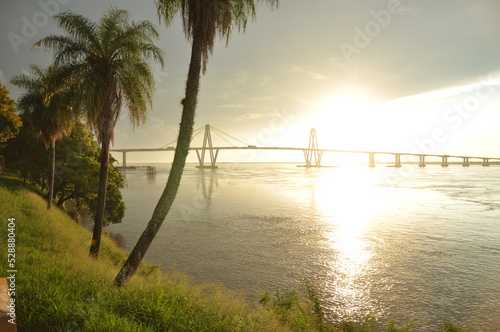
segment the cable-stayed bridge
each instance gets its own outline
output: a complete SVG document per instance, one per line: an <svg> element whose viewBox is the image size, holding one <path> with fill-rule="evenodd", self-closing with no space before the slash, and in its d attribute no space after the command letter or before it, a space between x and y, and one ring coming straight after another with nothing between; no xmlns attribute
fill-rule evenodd
<svg viewBox="0 0 500 332"><path fill-rule="evenodd" d="M368 154L367 162L368 166L373 168L378 163L375 159L375 155L390 155L394 156L394 164L387 166L399 168L402 164L414 162L401 162L401 156L409 156L418 157L418 167L425 167L429 163L425 158L430 157L439 158L442 167L447 167L452 164L459 164L465 167L469 166L473 163L488 167L492 163L496 164L500 162L500 158L470 156L427 154L410 153L400 152L373 151L338 150L334 149L320 149L318 143L316 129L311 128L308 147L266 147L253 145L249 145L239 139L208 124L197 129L193 133L192 140L199 135L203 133L203 145L200 147L190 147L190 150L195 150L197 155L199 164L197 168L218 168L217 161L220 150L242 150L246 149L259 150L277 150L302 151L304 155L305 164L298 166L309 167L324 167L321 163L324 152L333 153L341 153ZM147 152L176 151L173 145L178 140L174 140L159 148L142 148L120 149L111 149L112 152L122 152L122 167L127 167L127 153L136 152ZM212 142L212 131L229 144L229 146L214 146ZM232 145L230 139L242 145L236 146ZM207 154L209 160L205 162ZM450 159L456 160L454 163Z"/></svg>

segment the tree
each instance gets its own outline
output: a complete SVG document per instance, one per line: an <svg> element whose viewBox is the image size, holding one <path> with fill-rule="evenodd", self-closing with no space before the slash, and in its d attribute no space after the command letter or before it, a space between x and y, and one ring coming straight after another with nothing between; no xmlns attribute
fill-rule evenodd
<svg viewBox="0 0 500 332"><path fill-rule="evenodd" d="M67 87L57 85L53 80L55 69L52 65L46 69L42 69L38 66L32 65L31 67L33 75L22 74L14 77L10 82L14 85L28 90L18 98L18 104L20 108L31 116L32 120L31 122L34 132L41 137L46 148L50 150L50 161L51 167L47 205L47 209L51 209L54 192L55 164L55 147L56 141L69 134L78 115L73 110L74 91Z"/></svg>
<svg viewBox="0 0 500 332"><path fill-rule="evenodd" d="M61 207L67 200L72 200L78 208L88 208L91 214L95 215L97 207L97 195L99 172L99 162L100 150L97 143L85 124L77 121L70 135L63 138L57 142L56 167L56 175L54 185L54 193L56 205ZM35 136L30 127L31 120L28 114L22 114L22 120L24 124L17 136L9 140L2 151L6 158L6 163L9 168L19 170L24 179L45 188L50 167L49 160L49 151L45 149L41 138ZM121 222L124 216L125 208L120 189L123 188L124 178L110 161L109 169L108 194L106 198L106 208L104 216L104 225Z"/></svg>
<svg viewBox="0 0 500 332"><path fill-rule="evenodd" d="M209 56L212 52L216 36L225 37L228 42L233 27L244 30L249 16L255 18L256 3L261 1L253 0L157 0L157 9L160 20L169 25L175 16L180 12L182 18L184 34L192 43L191 57L186 85L185 96L182 101L183 109L176 149L168 180L151 218L147 226L115 279L115 284L120 287L132 277L162 224L171 207L177 193L187 156L192 135L199 87L200 74L205 72ZM278 0L261 0L273 8L278 6Z"/></svg>
<svg viewBox="0 0 500 332"><path fill-rule="evenodd" d="M148 21L135 22L129 23L129 16L127 11L112 8L97 22L93 22L80 15L68 12L54 16L58 25L66 31L67 36L51 35L35 43L34 48L42 47L53 49L55 53L54 58L60 80L69 80L78 87L77 97L85 106L84 118L96 135L101 146L101 151L97 205L90 254L94 258L98 258L103 223L107 190L110 144L113 140L115 125L123 107L128 109L131 121L134 126L143 123L152 104L152 97L154 90L154 79L152 70L147 60L152 59L160 62L163 68L163 52L153 44L152 38L158 38L158 33L154 25Z"/></svg>
<svg viewBox="0 0 500 332"><path fill-rule="evenodd" d="M18 133L19 129L22 125L21 119L17 113L15 106L15 100L8 96L9 92L5 86L0 83L0 143L4 142L13 137Z"/></svg>
<svg viewBox="0 0 500 332"><path fill-rule="evenodd" d="M5 166L14 170L19 170L24 180L41 186L43 191L45 187L47 175L50 168L48 152L44 147L42 140L36 136L32 129L31 118L29 114L21 114L21 120L23 124L17 135L6 142L2 152L5 157Z"/></svg>
<svg viewBox="0 0 500 332"><path fill-rule="evenodd" d="M99 160L100 150L98 145L84 124L78 122L70 135L59 141L57 163L57 167L55 185L55 191L58 199L56 205L61 206L68 200L73 200L78 208L88 208L92 215L96 215L97 205L97 193L99 174ZM123 178L117 169L113 164L114 159L110 160L105 209L103 225L106 226L112 223L120 223L124 216L125 208L120 190L123 186Z"/></svg>

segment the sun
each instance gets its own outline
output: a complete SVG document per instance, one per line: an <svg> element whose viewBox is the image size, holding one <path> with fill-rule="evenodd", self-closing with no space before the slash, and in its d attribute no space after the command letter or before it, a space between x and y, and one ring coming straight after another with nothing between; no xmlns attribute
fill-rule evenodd
<svg viewBox="0 0 500 332"><path fill-rule="evenodd" d="M377 127L380 120L377 116L377 105L373 97L368 93L361 91L351 91L333 94L326 96L323 100L319 101L310 119L309 125L313 128L316 128L320 142L320 147L325 148L348 150L370 150L376 148L376 142L380 134Z"/></svg>
<svg viewBox="0 0 500 332"><path fill-rule="evenodd" d="M387 104L383 97L367 90L355 87L331 92L323 95L301 100L305 100L304 116L292 126L288 128L282 140L278 145L307 146L311 129L315 127L319 148L324 149L355 151L366 151L389 152L402 150L401 145L406 144L403 137L409 126L420 125L418 121L408 124L401 109ZM323 164L357 164L367 164L370 156L365 153L325 153L322 160ZM376 161L385 161L391 156L384 154L376 154Z"/></svg>

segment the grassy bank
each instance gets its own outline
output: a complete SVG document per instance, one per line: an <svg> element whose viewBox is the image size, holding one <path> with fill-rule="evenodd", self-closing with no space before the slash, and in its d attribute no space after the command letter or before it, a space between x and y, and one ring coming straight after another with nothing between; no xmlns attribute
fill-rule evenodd
<svg viewBox="0 0 500 332"><path fill-rule="evenodd" d="M7 252L5 243L8 218L16 218L16 304L19 331L339 331L379 331L372 323L361 326L347 322L334 326L324 324L321 315L321 308L313 289L309 289L309 300L303 299L293 292L263 296L262 305L251 305L236 293L215 285L193 285L187 277L177 273L163 274L157 265L144 264L124 289L118 290L111 283L126 257L126 253L120 249L108 238L103 238L100 259L96 261L88 258L91 234L57 208L47 212L44 200L34 192L22 187L22 182L13 176L0 175L0 223L2 238L0 251L1 277L6 275ZM410 326L398 328L392 323L382 331L410 331ZM442 331L466 331L452 324L450 328Z"/></svg>

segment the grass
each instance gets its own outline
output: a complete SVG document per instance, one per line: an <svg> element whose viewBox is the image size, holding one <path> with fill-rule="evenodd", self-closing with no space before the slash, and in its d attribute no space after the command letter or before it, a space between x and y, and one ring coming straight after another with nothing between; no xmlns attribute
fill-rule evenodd
<svg viewBox="0 0 500 332"><path fill-rule="evenodd" d="M368 332L382 331L369 318L363 323L344 322L337 324L325 324L321 305L317 293L311 285L307 283L303 295L295 291L280 292L264 294L260 305L252 305L244 300L244 296L214 284L192 284L187 276L176 273L163 274L157 265L143 263L126 288L118 289L111 283L128 255L108 238L103 238L99 261L88 257L91 235L87 230L72 221L66 213L56 208L48 211L44 200L34 192L23 187L22 181L12 175L0 174L0 214L1 244L5 243L8 218L16 218L16 309L19 331L252 331L297 331ZM451 332L472 331L466 327L446 323L440 331ZM0 253L1 275L6 275L7 251L3 244ZM398 328L393 321L383 331L394 332L410 331L411 324Z"/></svg>
<svg viewBox="0 0 500 332"><path fill-rule="evenodd" d="M16 296L19 331L257 331L276 328L286 331L280 322L265 311L251 306L243 301L239 295L215 285L192 285L186 276L174 273L169 275L162 274L157 265L143 264L128 286L121 290L112 285L112 280L126 258L126 253L115 246L110 239L104 237L99 260L95 261L87 256L91 237L89 232L75 223L63 212L58 209L47 211L45 201L35 193L21 188L14 178L2 178L0 188L0 229L7 229L7 218L16 218L16 253L17 283ZM0 250L1 274L6 275L6 247Z"/></svg>

